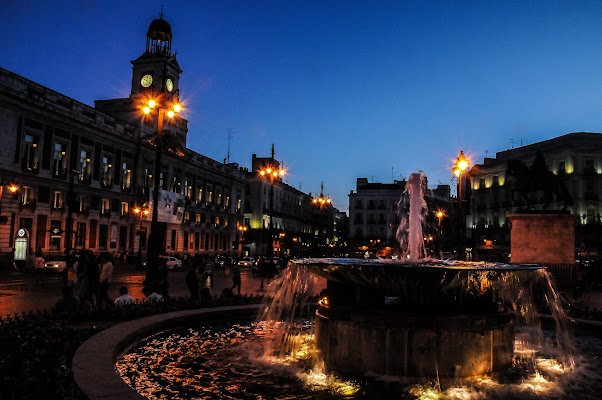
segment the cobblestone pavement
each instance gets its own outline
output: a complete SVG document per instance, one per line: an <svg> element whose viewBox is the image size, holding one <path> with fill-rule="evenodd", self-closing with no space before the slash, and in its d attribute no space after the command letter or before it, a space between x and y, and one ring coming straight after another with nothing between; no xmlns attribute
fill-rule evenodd
<svg viewBox="0 0 602 400"><path fill-rule="evenodd" d="M0 276L0 316L49 308L53 307L61 296L60 292L63 284L62 275L49 273L44 276L44 285L36 285L36 279L32 270L25 272L3 272ZM113 278L109 291L109 297L113 299L119 296L119 288L127 285L129 294L136 299L141 299L145 298L142 292L145 271L136 271L133 265L116 265L114 271ZM168 292L170 296L189 296L189 291L185 284L185 277L188 272L187 268L180 271L169 271L169 278L170 283ZM259 294L263 293L260 289L261 279L253 276L250 270L243 269L241 275L242 280L241 291L243 295ZM232 277L226 277L224 271L214 271L214 285L211 289L213 295L220 295L223 289L232 285ZM325 280L320 280L318 291L326 287Z"/></svg>

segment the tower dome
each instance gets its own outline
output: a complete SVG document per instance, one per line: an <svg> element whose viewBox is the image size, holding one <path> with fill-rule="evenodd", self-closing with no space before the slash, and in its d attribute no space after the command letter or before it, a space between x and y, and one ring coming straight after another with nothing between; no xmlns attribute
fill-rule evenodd
<svg viewBox="0 0 602 400"><path fill-rule="evenodd" d="M153 54L161 54L167 56L171 56L171 50L172 30L170 24L163 19L161 14L161 17L152 21L147 32L147 42L146 51Z"/></svg>
<svg viewBox="0 0 602 400"><path fill-rule="evenodd" d="M153 40L164 41L172 41L172 30L170 24L162 18L160 18L152 21L150 25L147 33L147 37Z"/></svg>

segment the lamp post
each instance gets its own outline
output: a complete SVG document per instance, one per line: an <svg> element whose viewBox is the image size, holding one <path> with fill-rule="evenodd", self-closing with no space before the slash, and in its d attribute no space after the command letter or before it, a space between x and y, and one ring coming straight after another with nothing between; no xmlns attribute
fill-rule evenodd
<svg viewBox="0 0 602 400"><path fill-rule="evenodd" d="M3 224L7 223L8 219L8 215L1 214L2 201L4 189L5 184L6 185L9 193L13 195L13 196L16 195L19 189L19 185L13 181L12 181L7 184L2 181L0 184L0 223Z"/></svg>
<svg viewBox="0 0 602 400"><path fill-rule="evenodd" d="M270 242L267 251L267 256L271 257L273 254L273 241L272 234L273 224L272 220L273 210L274 186L274 182L282 177L286 172L284 168L281 168L279 164L274 163L274 165L270 165L264 166L259 170L259 174L260 178L265 179L269 179L270 183L269 206L268 217L269 215L269 236ZM274 154L272 148L272 161L274 161Z"/></svg>
<svg viewBox="0 0 602 400"><path fill-rule="evenodd" d="M312 204L313 204L320 207L320 211L321 210L326 206L331 204L332 200L327 195L326 198L323 194L323 182L321 182L321 191L319 196L315 198L312 198Z"/></svg>
<svg viewBox="0 0 602 400"><path fill-rule="evenodd" d="M245 238L244 239L245 234L248 229L248 226L244 225L239 225L237 228L240 233L241 237L239 241L239 243L240 243L244 242ZM241 249L241 254L242 252L242 247Z"/></svg>
<svg viewBox="0 0 602 400"><path fill-rule="evenodd" d="M463 219L462 180L462 176L471 164L464 154L463 151L461 151L452 170L454 174L458 177L458 220L457 224L458 246L458 256L461 261L464 257L464 246L463 223Z"/></svg>
<svg viewBox="0 0 602 400"><path fill-rule="evenodd" d="M147 260L147 268L146 281L152 283L158 271L159 257L163 243L163 235L164 231L158 221L158 210L160 183L162 142L164 119L166 116L170 121L183 109L177 100L174 102L162 95L159 99L149 99L142 105L142 112L148 116L152 114L157 116L157 134L155 160L154 182L153 195L153 208L152 213L151 228L149 236L149 250Z"/></svg>

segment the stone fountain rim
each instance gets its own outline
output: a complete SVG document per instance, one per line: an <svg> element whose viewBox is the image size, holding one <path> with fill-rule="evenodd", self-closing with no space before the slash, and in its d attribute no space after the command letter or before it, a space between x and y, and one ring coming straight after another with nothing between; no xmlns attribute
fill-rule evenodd
<svg viewBox="0 0 602 400"><path fill-rule="evenodd" d="M224 318L230 320L238 318L253 318L264 304L245 305L205 308L165 313L129 321L114 326L96 334L83 343L77 350L72 360L72 368L74 380L88 399L139 400L147 399L127 385L117 373L115 367L116 358L129 346L141 339L159 331L172 328L183 322L189 324L197 322L217 320Z"/></svg>
<svg viewBox="0 0 602 400"><path fill-rule="evenodd" d="M415 271L421 269L427 270L431 269L440 270L467 271L482 271L499 272L529 270L528 271L545 269L545 266L537 264L509 264L488 262L448 261L432 259L424 259L419 261L382 259L344 258L303 258L289 261L293 264L304 267L316 267L320 268L335 267L358 268L362 269L367 268L380 268L385 267L395 269L395 272L402 272L405 270L410 270Z"/></svg>

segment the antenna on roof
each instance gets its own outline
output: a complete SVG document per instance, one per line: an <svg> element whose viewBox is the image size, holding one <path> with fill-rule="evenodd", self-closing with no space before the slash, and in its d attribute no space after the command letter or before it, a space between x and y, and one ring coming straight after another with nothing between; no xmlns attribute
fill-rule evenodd
<svg viewBox="0 0 602 400"><path fill-rule="evenodd" d="M228 128L226 133L227 135L228 140L227 157L227 162L229 165L230 161L230 147L232 134L233 132L231 128Z"/></svg>
<svg viewBox="0 0 602 400"><path fill-rule="evenodd" d="M163 19L163 4L161 4L160 19Z"/></svg>

